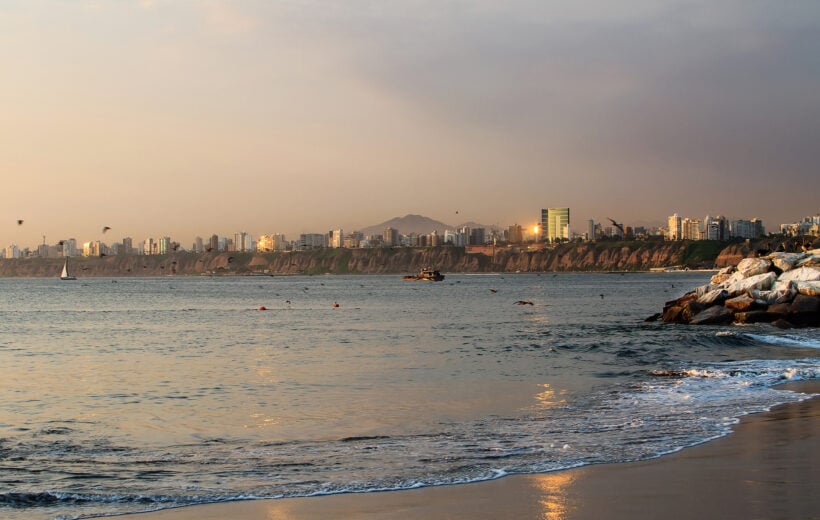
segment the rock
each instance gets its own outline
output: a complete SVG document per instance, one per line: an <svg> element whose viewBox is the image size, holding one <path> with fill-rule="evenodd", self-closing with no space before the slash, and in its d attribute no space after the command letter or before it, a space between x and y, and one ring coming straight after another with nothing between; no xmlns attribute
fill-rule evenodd
<svg viewBox="0 0 820 520"><path fill-rule="evenodd" d="M725 301L724 305L729 308L739 312L745 312L749 310L753 307L755 303L755 299L751 297L747 294L743 294L736 297Z"/></svg>
<svg viewBox="0 0 820 520"><path fill-rule="evenodd" d="M717 285L725 283L726 281L730 279L732 275L730 274L716 274L711 277L710 282L713 285Z"/></svg>
<svg viewBox="0 0 820 520"><path fill-rule="evenodd" d="M707 285L698 286L694 291L698 298L699 298L711 291L712 291L718 288L716 286L711 284L707 284Z"/></svg>
<svg viewBox="0 0 820 520"><path fill-rule="evenodd" d="M820 280L820 268L811 266L805 266L807 267L802 267L785 272L778 277L778 281L815 281Z"/></svg>
<svg viewBox="0 0 820 520"><path fill-rule="evenodd" d="M666 308L665 309L662 315L662 321L666 323L684 323L681 319L681 314L683 310L682 306L673 305Z"/></svg>
<svg viewBox="0 0 820 520"><path fill-rule="evenodd" d="M780 303L787 303L791 301L796 294L796 291L786 290L771 290L767 291L753 290L748 293L759 305L768 305Z"/></svg>
<svg viewBox="0 0 820 520"><path fill-rule="evenodd" d="M706 308L707 306L701 304L694 300L688 300L681 305L682 309L680 317L683 323L690 323L695 316Z"/></svg>
<svg viewBox="0 0 820 520"><path fill-rule="evenodd" d="M739 312L734 315L734 319L736 323L744 324L763 323L770 323L778 319L781 319L783 316L779 314L775 314L762 310L754 310L756 311L743 312Z"/></svg>
<svg viewBox="0 0 820 520"><path fill-rule="evenodd" d="M710 282L712 285L716 285L721 284L728 280L735 271L735 266L727 266L722 269L716 274L712 276Z"/></svg>
<svg viewBox="0 0 820 520"><path fill-rule="evenodd" d="M771 325L781 329L790 329L794 327L790 322L784 319L778 319L772 322L771 321Z"/></svg>
<svg viewBox="0 0 820 520"><path fill-rule="evenodd" d="M794 286L799 294L809 296L820 297L820 282L816 281L798 281L794 282Z"/></svg>
<svg viewBox="0 0 820 520"><path fill-rule="evenodd" d="M811 254L806 257L802 259L795 264L795 267L802 267L807 266L820 267L820 254Z"/></svg>
<svg viewBox="0 0 820 520"><path fill-rule="evenodd" d="M663 314L664 313L656 313L643 320L646 322L653 322L658 320L662 318Z"/></svg>
<svg viewBox="0 0 820 520"><path fill-rule="evenodd" d="M789 321L802 326L815 326L820 324L820 298L803 295L798 295L789 306Z"/></svg>
<svg viewBox="0 0 820 520"><path fill-rule="evenodd" d="M760 274L745 279L734 282L725 287L729 297L733 297L751 290L769 290L773 285L777 278L776 274L772 272Z"/></svg>
<svg viewBox="0 0 820 520"><path fill-rule="evenodd" d="M690 323L694 325L723 324L730 323L733 319L734 314L732 310L725 307L716 305L708 308L700 312L693 317Z"/></svg>
<svg viewBox="0 0 820 520"><path fill-rule="evenodd" d="M746 258L741 260L737 266L737 272L742 274L744 278L749 278L756 275L767 273L772 264L771 261L764 258Z"/></svg>
<svg viewBox="0 0 820 520"><path fill-rule="evenodd" d="M802 259L804 255L793 253L777 252L769 255L765 258L769 259L774 267L782 272L789 271L794 268L796 263Z"/></svg>
<svg viewBox="0 0 820 520"><path fill-rule="evenodd" d="M701 296L696 300L698 304L709 306L712 305L721 305L726 300L728 296L728 292L723 289L716 289L706 293Z"/></svg>
<svg viewBox="0 0 820 520"><path fill-rule="evenodd" d="M782 316L787 316L790 312L789 303L778 303L776 304L768 305L767 312L775 314Z"/></svg>

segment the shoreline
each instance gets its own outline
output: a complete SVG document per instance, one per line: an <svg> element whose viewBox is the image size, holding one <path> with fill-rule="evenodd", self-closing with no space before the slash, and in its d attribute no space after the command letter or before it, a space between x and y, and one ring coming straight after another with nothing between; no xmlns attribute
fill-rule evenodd
<svg viewBox="0 0 820 520"><path fill-rule="evenodd" d="M744 519L749 518L820 518L820 498L815 491L820 472L815 466L820 447L820 395L799 402L776 406L767 412L745 416L729 435L661 457L644 461L590 466L544 474L507 476L496 480L475 483L395 491L332 495L314 497L258 500L199 505L131 515L140 520L204 520L228 518L248 520L339 518L344 519L488 519L503 518L565 520L607 519L704 518ZM820 394L820 380L783 384L780 388L808 394Z"/></svg>

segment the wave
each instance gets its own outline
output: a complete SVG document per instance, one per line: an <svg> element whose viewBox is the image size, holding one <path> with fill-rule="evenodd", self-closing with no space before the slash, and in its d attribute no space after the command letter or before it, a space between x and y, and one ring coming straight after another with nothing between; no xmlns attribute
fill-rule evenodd
<svg viewBox="0 0 820 520"><path fill-rule="evenodd" d="M776 335L747 333L742 334L748 337L755 341L770 345L781 346L787 346L820 349L820 338L813 338L791 334Z"/></svg>

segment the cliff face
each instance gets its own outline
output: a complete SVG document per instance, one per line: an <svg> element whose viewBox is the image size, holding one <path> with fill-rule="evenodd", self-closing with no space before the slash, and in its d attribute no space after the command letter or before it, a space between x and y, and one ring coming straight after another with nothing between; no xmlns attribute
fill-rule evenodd
<svg viewBox="0 0 820 520"><path fill-rule="evenodd" d="M599 243L567 244L539 251L521 251L505 248L497 248L489 254L469 253L462 248L444 246L431 248L324 249L289 253L211 253L203 254L179 253L157 256L112 256L100 258L77 257L69 260L69 268L78 278L102 276L225 275L264 274L360 274L374 273L407 274L429 266L444 272L519 272L647 270L651 268L685 265L691 267L711 267L717 262L720 266L735 263L738 256L747 254L741 246L712 244L711 248L695 242L603 242ZM62 266L63 259L32 258L0 260L0 277L58 277Z"/></svg>

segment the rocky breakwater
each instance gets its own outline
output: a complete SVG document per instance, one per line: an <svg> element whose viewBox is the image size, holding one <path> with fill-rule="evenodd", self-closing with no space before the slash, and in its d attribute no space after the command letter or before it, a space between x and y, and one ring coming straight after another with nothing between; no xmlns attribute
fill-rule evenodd
<svg viewBox="0 0 820 520"><path fill-rule="evenodd" d="M813 326L820 326L820 248L801 253L791 253L779 252L756 258L745 258L736 265L726 267L713 276L709 284L699 287L677 299L666 303L661 317L664 322L699 325L714 324L728 324L767 323L783 328Z"/></svg>

